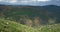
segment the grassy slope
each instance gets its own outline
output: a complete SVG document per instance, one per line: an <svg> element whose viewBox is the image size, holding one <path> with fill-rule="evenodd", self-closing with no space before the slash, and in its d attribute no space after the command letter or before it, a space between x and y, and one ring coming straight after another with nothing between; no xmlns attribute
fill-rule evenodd
<svg viewBox="0 0 60 32"><path fill-rule="evenodd" d="M30 27L23 25L20 24L12 21L1 19L0 20L0 32L36 32L38 31Z"/></svg>
<svg viewBox="0 0 60 32"><path fill-rule="evenodd" d="M0 20L0 32L60 32L60 24L56 24L50 25L41 26L40 28L34 28L23 25L20 24L12 21L1 19Z"/></svg>
<svg viewBox="0 0 60 32"><path fill-rule="evenodd" d="M41 32L60 32L60 24L52 24L54 25L50 25L40 26L42 27L37 29Z"/></svg>

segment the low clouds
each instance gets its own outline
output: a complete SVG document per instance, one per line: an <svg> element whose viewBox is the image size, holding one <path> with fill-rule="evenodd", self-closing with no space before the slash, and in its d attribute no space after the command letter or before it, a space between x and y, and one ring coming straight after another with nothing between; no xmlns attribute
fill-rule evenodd
<svg viewBox="0 0 60 32"><path fill-rule="evenodd" d="M15 3L19 1L16 0L0 0L0 2L4 2L11 3Z"/></svg>
<svg viewBox="0 0 60 32"><path fill-rule="evenodd" d="M14 5L39 5L37 6L44 5L48 5L52 4L56 5L60 5L60 0L0 0L0 2L7 4L5 3L8 3Z"/></svg>
<svg viewBox="0 0 60 32"><path fill-rule="evenodd" d="M12 3L16 3L18 1L16 0L10 0L7 2Z"/></svg>
<svg viewBox="0 0 60 32"><path fill-rule="evenodd" d="M36 0L39 1L44 1L42 2L48 1L52 1L50 0Z"/></svg>
<svg viewBox="0 0 60 32"><path fill-rule="evenodd" d="M40 2L44 2L49 1L51 0L0 0L0 2L5 2L12 3L16 3L20 2L21 3L25 3L26 5L26 3L37 2L35 1Z"/></svg>

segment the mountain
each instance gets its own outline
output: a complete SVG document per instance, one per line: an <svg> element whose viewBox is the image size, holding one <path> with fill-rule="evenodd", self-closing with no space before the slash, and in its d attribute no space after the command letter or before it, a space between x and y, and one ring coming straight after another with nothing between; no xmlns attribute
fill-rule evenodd
<svg viewBox="0 0 60 32"><path fill-rule="evenodd" d="M33 22L35 18L39 18L39 22L43 24L47 24L52 22L51 21L55 23L60 23L60 6L53 5L41 6L19 6L7 5L0 5L0 18L3 18L16 21L18 22L22 20L20 19L23 19L23 22L27 20L25 19L31 19Z"/></svg>

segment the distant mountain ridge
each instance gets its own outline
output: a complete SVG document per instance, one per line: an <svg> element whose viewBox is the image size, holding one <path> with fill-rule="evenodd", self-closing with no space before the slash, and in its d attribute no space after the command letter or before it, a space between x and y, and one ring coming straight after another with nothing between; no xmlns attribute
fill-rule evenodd
<svg viewBox="0 0 60 32"><path fill-rule="evenodd" d="M10 5L4 4L0 4L0 5L9 6L34 6L32 5ZM43 5L46 6L58 6L56 5Z"/></svg>

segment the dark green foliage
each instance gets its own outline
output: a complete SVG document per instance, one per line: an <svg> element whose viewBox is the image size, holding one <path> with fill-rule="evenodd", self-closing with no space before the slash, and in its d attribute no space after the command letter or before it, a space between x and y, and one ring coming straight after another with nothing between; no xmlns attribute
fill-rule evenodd
<svg viewBox="0 0 60 32"><path fill-rule="evenodd" d="M48 21L51 17L52 19L57 18L55 19L56 21L54 22L59 23L60 23L60 13L59 9L60 11L60 6L56 6L52 5L48 6L41 6L43 7L37 6L7 6L9 5L5 6L4 5L0 6L0 16L1 14L0 18L5 18L11 20L18 21L19 22L21 18L24 19L25 18L29 18L33 20L34 20L35 15L36 16L38 17L43 21L40 21L44 24L48 24Z"/></svg>

